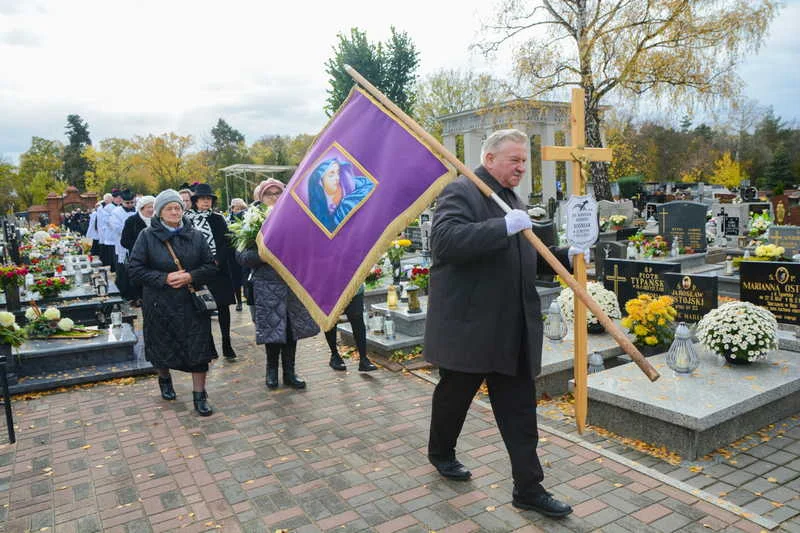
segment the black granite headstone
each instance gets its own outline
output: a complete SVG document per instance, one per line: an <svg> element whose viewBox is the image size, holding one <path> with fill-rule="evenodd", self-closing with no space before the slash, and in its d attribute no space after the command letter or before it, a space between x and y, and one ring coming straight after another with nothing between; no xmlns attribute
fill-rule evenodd
<svg viewBox="0 0 800 533"><path fill-rule="evenodd" d="M597 280L603 280L605 275L606 259L626 259L627 246L625 243L617 242L604 242L598 243L595 247L594 256L595 254L595 272Z"/></svg>
<svg viewBox="0 0 800 533"><path fill-rule="evenodd" d="M778 322L796 325L800 325L800 269L800 263L782 262L742 261L740 265L740 299L766 308L774 314Z"/></svg>
<svg viewBox="0 0 800 533"><path fill-rule="evenodd" d="M769 228L768 239L769 243L784 247L786 251L784 255L790 258L795 254L800 253L800 226L782 226L776 225Z"/></svg>
<svg viewBox="0 0 800 533"><path fill-rule="evenodd" d="M621 308L623 309L626 302L642 293L646 293L659 296L666 294L666 287L663 275L666 272L680 272L680 264L663 262L619 259L610 259L606 259L605 273L602 279L605 287L616 294Z"/></svg>
<svg viewBox="0 0 800 533"><path fill-rule="evenodd" d="M718 281L716 276L706 276L675 273L663 273L667 290L666 294L672 297L674 301L673 306L678 312L677 320L689 323L696 323L706 314L718 306Z"/></svg>
<svg viewBox="0 0 800 533"><path fill-rule="evenodd" d="M707 245L705 230L707 208L706 204L684 201L674 201L658 206L656 219L659 225L659 232L669 245L678 237L681 247L690 247L695 251L705 251Z"/></svg>
<svg viewBox="0 0 800 533"><path fill-rule="evenodd" d="M760 202L762 203L753 203L749 204L748 209L749 214L761 214L764 210L769 214L771 205L770 203Z"/></svg>
<svg viewBox="0 0 800 533"><path fill-rule="evenodd" d="M733 217L729 216L725 218L724 234L727 236L737 236L740 234L740 230L739 217Z"/></svg>
<svg viewBox="0 0 800 533"><path fill-rule="evenodd" d="M624 228L616 230L616 234L615 239L618 241L627 241L631 237L637 234L640 228L634 227Z"/></svg>

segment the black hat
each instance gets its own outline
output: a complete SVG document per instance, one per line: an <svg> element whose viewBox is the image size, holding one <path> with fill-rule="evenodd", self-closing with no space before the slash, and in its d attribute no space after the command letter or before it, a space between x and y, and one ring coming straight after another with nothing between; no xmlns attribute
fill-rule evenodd
<svg viewBox="0 0 800 533"><path fill-rule="evenodd" d="M198 183L194 185L193 195L192 197L193 203L196 198L201 197L209 197L216 201L217 197L213 192L213 191L209 184L205 183Z"/></svg>
<svg viewBox="0 0 800 533"><path fill-rule="evenodd" d="M121 192L119 189L115 188L111 190L112 197L119 197L121 193Z"/></svg>
<svg viewBox="0 0 800 533"><path fill-rule="evenodd" d="M129 201L133 200L134 196L133 192L126 188L121 191L120 191L119 195L123 200L124 201Z"/></svg>
<svg viewBox="0 0 800 533"><path fill-rule="evenodd" d="M202 185L198 182L196 181L194 182L188 186L189 190L194 194L196 193L196 190L199 185Z"/></svg>

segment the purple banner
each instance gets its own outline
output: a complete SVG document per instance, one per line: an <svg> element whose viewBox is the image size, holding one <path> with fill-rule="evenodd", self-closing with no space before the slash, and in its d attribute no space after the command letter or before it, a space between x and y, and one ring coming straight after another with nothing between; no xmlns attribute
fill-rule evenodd
<svg viewBox="0 0 800 533"><path fill-rule="evenodd" d="M259 247L262 258L273 266L302 301L323 329L331 328L372 267L400 232L432 201L456 173L387 110L360 89L354 89L346 101L312 145L287 186L287 194L282 195L262 229L262 240Z"/></svg>

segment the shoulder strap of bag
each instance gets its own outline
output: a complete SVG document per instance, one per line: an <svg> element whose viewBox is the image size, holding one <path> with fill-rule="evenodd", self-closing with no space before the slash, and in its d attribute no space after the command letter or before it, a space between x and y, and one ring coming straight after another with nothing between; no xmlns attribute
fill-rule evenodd
<svg viewBox="0 0 800 533"><path fill-rule="evenodd" d="M169 241L167 239L164 243L170 254L172 258L179 270L184 270ZM191 283L187 285L188 290L192 293L196 292Z"/></svg>

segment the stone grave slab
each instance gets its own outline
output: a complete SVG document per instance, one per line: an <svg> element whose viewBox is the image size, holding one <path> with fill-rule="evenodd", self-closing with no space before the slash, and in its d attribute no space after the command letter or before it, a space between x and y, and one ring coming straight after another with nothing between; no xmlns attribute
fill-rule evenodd
<svg viewBox="0 0 800 533"><path fill-rule="evenodd" d="M704 204L685 201L675 201L658 205L656 219L659 225L659 232L670 245L674 239L678 238L682 247L690 247L695 251L705 251L707 246L705 229L707 208Z"/></svg>
<svg viewBox="0 0 800 533"><path fill-rule="evenodd" d="M769 227L768 239L769 243L784 247L786 251L785 255L790 257L800 252L800 226L778 225Z"/></svg>
<svg viewBox="0 0 800 533"><path fill-rule="evenodd" d="M668 272L663 274L666 287L666 294L672 297L674 301L673 306L678 313L677 320L689 323L696 323L706 314L718 306L718 289L716 276L694 275Z"/></svg>
<svg viewBox="0 0 800 533"><path fill-rule="evenodd" d="M786 262L742 261L740 265L740 297L742 301L747 301L766 308L774 314L778 322L800 326L800 263Z"/></svg>
<svg viewBox="0 0 800 533"><path fill-rule="evenodd" d="M20 301L23 305L35 301L41 308L49 304L59 306L63 301L81 299L90 299L98 297L96 291L88 284L82 284L60 293L58 297L50 300L42 301L38 293L32 292L27 292L20 295ZM113 281L109 280L107 295L119 295L119 289ZM5 306L5 294L0 291L0 305Z"/></svg>
<svg viewBox="0 0 800 533"><path fill-rule="evenodd" d="M662 295L666 293L665 283L662 274L666 272L680 272L680 264L667 262L618 259L608 259L605 268L605 275L602 280L606 288L613 291L617 296L621 309L623 309L626 302L641 293L646 293L654 295Z"/></svg>
<svg viewBox="0 0 800 533"><path fill-rule="evenodd" d="M666 365L664 353L648 359L662 375L654 384L633 364L619 366L588 376L588 423L627 437L666 447L687 459L694 460L720 447L724 447L746 435L788 416L795 415L800 404L800 360L797 353L780 350L769 353L768 361L744 365L721 365L722 359L698 347L701 359L701 366L690 376L675 375Z"/></svg>
<svg viewBox="0 0 800 533"><path fill-rule="evenodd" d="M129 324L124 324L120 327L103 329L98 337L87 339L54 339L46 340L32 339L27 341L16 351L9 362L10 382L10 390L12 394L52 389L57 387L104 380L120 377L155 373L155 369L144 358L143 345Z"/></svg>

